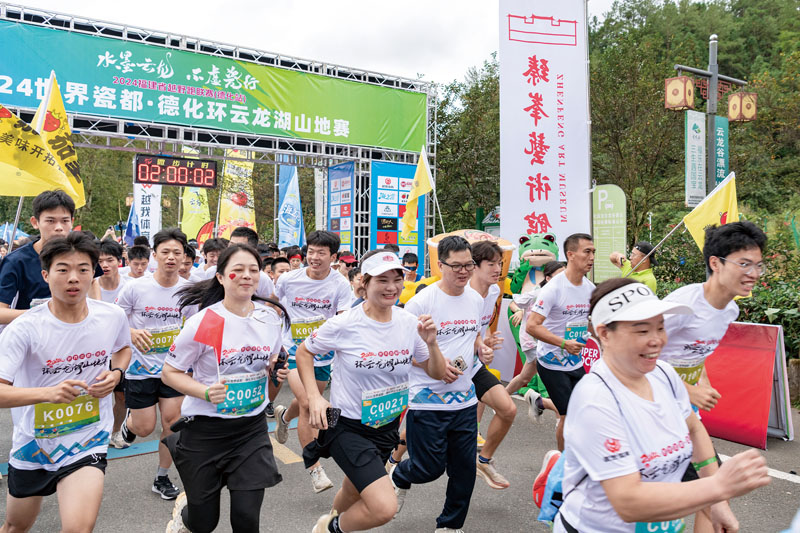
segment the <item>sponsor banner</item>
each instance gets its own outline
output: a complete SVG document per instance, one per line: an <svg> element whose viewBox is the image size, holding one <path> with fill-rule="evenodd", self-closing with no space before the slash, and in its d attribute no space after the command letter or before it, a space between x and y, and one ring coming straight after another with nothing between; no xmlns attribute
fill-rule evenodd
<svg viewBox="0 0 800 533"><path fill-rule="evenodd" d="M404 239L400 238L400 232L402 228L401 219L405 212L405 204L408 199L408 192L412 187L417 165L375 161L371 164L370 209L370 249L375 249L387 244L397 244L400 249L400 256L408 252L415 253L420 259L420 263L424 263L425 252L424 239L420 239L417 235L424 235L425 201L420 202L416 226L416 231Z"/></svg>
<svg viewBox="0 0 800 533"><path fill-rule="evenodd" d="M348 162L333 166L328 168L328 215L327 224L328 230L339 233L341 243L340 251L353 251L350 235L352 228L352 207L354 175L354 162ZM347 242L346 242L342 232L347 232Z"/></svg>
<svg viewBox="0 0 800 533"><path fill-rule="evenodd" d="M719 116L715 116L715 179L717 186L726 178L729 172L729 122L727 117Z"/></svg>
<svg viewBox="0 0 800 533"><path fill-rule="evenodd" d="M201 229L211 221L210 211L208 201L206 189L197 187L184 187L182 190L182 205L181 230L186 234L188 239L197 239L200 246L204 243L199 238ZM190 147L184 146L182 149L183 153L195 155L199 152L195 149Z"/></svg>
<svg viewBox="0 0 800 533"><path fill-rule="evenodd" d="M281 165L279 169L279 200L278 221L279 239L278 246L282 248L288 246L303 246L305 242L304 224L300 197L297 167L285 165ZM285 155L283 161L289 158Z"/></svg>
<svg viewBox="0 0 800 533"><path fill-rule="evenodd" d="M133 184L134 196L134 204L136 211L136 218L138 218L138 225L141 235L146 236L152 245L151 236L161 230L161 185L141 184Z"/></svg>
<svg viewBox="0 0 800 533"><path fill-rule="evenodd" d="M559 2L531 2L527 0L500 0L500 151L501 195L500 235L515 243L519 236L551 232L563 237L576 232L589 232L591 227L589 186L590 164L586 9L584 0L566 0Z"/></svg>
<svg viewBox="0 0 800 533"><path fill-rule="evenodd" d="M702 112L687 110L685 114L685 206L690 207L695 207L706 197L706 155L705 151L706 133L705 116Z"/></svg>
<svg viewBox="0 0 800 533"><path fill-rule="evenodd" d="M63 84L63 93L67 112L88 114L264 135L270 135L414 151L425 142L427 95L420 93L362 83L182 50L0 20L0 45L5 53L0 67L0 104L32 109L37 107L52 67Z"/></svg>
<svg viewBox="0 0 800 533"><path fill-rule="evenodd" d="M627 245L626 234L626 200L624 191L618 185L597 185L592 195L593 207L593 235L597 258L608 258L612 252L616 251L625 254ZM595 261L593 279L595 283L620 276L620 269L606 260Z"/></svg>
<svg viewBox="0 0 800 533"><path fill-rule="evenodd" d="M221 201L217 232L217 236L229 239L232 231L238 227L248 227L256 231L256 224L252 183L253 163L236 159L239 158L248 158L248 152L235 149L227 149L225 162L223 168L223 177Z"/></svg>

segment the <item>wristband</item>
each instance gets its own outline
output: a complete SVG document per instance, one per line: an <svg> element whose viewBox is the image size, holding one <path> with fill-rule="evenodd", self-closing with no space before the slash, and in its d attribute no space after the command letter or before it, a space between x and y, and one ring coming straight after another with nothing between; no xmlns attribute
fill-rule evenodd
<svg viewBox="0 0 800 533"><path fill-rule="evenodd" d="M560 346L562 350L565 349L565 339L562 339L562 341L561 346Z"/></svg>
<svg viewBox="0 0 800 533"><path fill-rule="evenodd" d="M693 468L698 472L704 467L717 462L717 456L713 456L708 459L702 462L698 463L692 463Z"/></svg>
<svg viewBox="0 0 800 533"><path fill-rule="evenodd" d="M205 400L209 402L210 402L209 395L209 389L208 387L205 391Z"/></svg>
<svg viewBox="0 0 800 533"><path fill-rule="evenodd" d="M122 369L118 367L111 369L111 372L115 371L119 371L120 375L120 380L121 382L124 377L124 373L123 369Z"/></svg>

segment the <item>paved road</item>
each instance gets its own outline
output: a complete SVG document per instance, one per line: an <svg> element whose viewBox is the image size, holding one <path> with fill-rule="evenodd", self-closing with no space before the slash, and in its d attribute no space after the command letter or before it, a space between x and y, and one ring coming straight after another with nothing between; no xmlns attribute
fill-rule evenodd
<svg viewBox="0 0 800 533"><path fill-rule="evenodd" d="M517 419L497 456L499 467L511 482L511 487L503 491L492 490L481 480L477 479L469 516L464 527L467 532L548 532L549 527L534 520L539 511L532 502L531 487L546 451L554 446L555 418L548 411L540 424L532 425L527 418L523 403L519 403ZM96 529L100 533L113 532L150 533L163 531L171 515L172 503L163 501L149 489L156 469L156 455L151 454L111 460L107 471L104 499ZM334 494L332 490L317 495L312 492L309 478L300 462L291 462L301 450L293 430L286 448L275 451L284 481L267 492L261 515L262 532L309 532L319 515L329 511ZM790 475L788 479L774 479L770 486L733 502L733 508L742 525L742 532L770 533L780 531L789 525L800 504L800 477ZM446 481L444 477L432 484L412 487L403 510L397 519L378 531L384 532L417 532L434 531L436 517L441 510ZM779 472L800 471L800 443L770 439L766 455L770 467ZM60 524L55 496L46 499L33 532L58 532ZM9 410L0 410L0 458L7 458L10 446L11 420ZM730 456L747 448L741 445L715 440L718 452ZM229 500L224 490L222 517L217 531L230 532L227 508ZM333 461L325 461L325 468L336 486L343 477ZM4 517L6 492L5 487L0 492L0 518ZM794 425L800 431L800 413L793 408ZM278 402L289 400L289 391L282 391ZM173 481L178 477L173 468L171 474ZM492 413L487 409L487 422Z"/></svg>

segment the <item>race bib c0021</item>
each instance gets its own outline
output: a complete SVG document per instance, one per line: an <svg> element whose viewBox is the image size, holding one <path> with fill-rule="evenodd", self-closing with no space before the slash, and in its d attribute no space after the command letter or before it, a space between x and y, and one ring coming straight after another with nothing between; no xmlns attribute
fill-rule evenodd
<svg viewBox="0 0 800 533"><path fill-rule="evenodd" d="M266 395L266 383L267 371L261 371L254 373L247 373L225 376L226 383L226 400L217 405L217 412L221 414L238 416L247 414L251 412L264 402Z"/></svg>
<svg viewBox="0 0 800 533"><path fill-rule="evenodd" d="M361 421L364 425L375 428L381 427L391 422L401 414L408 407L409 387L407 382L393 386L362 392L362 416Z"/></svg>
<svg viewBox="0 0 800 533"><path fill-rule="evenodd" d="M100 420L99 399L84 393L69 403L64 404L46 403L35 404L34 415L34 438L56 438L79 430Z"/></svg>
<svg viewBox="0 0 800 533"><path fill-rule="evenodd" d="M635 533L683 533L686 528L684 518L675 520L659 522L643 523L636 523Z"/></svg>

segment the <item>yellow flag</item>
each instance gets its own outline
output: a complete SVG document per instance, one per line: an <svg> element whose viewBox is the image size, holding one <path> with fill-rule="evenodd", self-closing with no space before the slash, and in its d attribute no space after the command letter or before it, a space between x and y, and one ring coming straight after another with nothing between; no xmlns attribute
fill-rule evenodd
<svg viewBox="0 0 800 533"><path fill-rule="evenodd" d="M404 215L402 219L402 225L401 238L407 238L412 231L416 230L417 226L418 198L428 193L433 190L431 173L427 158L426 152L423 145L415 172L412 189L410 191Z"/></svg>
<svg viewBox="0 0 800 533"><path fill-rule="evenodd" d="M735 174L732 172L699 204L688 214L683 219L684 223L701 250L703 250L706 228L713 225L721 225L731 222L739 222L739 216L736 193Z"/></svg>
<svg viewBox="0 0 800 533"><path fill-rule="evenodd" d="M70 194L75 202L77 209L86 204L84 189L80 174L80 168L76 151L71 140L71 133L66 112L55 74L51 72L50 82L43 99L34 117L32 125L39 130L39 134L46 143L52 155L71 183L74 194Z"/></svg>
<svg viewBox="0 0 800 533"><path fill-rule="evenodd" d="M57 163L56 156L49 151L43 140L31 127L6 108L0 105L0 196L35 196L47 190L61 189L75 199L76 193L65 173Z"/></svg>

